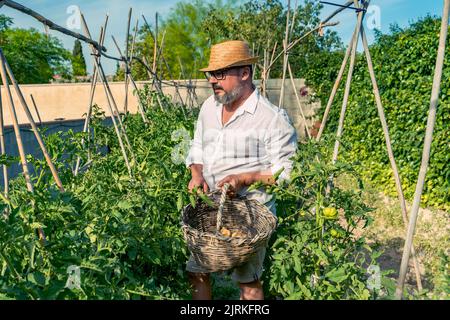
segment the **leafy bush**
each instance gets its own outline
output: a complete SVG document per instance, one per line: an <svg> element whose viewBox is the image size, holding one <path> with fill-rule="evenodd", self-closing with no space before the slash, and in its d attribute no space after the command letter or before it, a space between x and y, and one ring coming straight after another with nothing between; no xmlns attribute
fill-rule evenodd
<svg viewBox="0 0 450 320"><path fill-rule="evenodd" d="M370 266L377 268L376 259L381 253L375 252L368 246L364 237L358 236L371 221L368 213L373 209L362 203L361 190L349 191L334 187L329 188L329 176L352 175L362 188L362 182L352 166L342 163L330 164L329 146L325 143L310 142L300 145L294 161L295 165L291 175L291 183L269 187L267 191L276 193L279 219L279 226L275 241L269 251L270 259L267 268L266 278L267 290L272 296L290 299L367 299L388 293L382 290L381 280L391 289L392 285L383 274L379 273L379 288L375 284L372 291L368 287L370 280L367 270Z"/></svg>
<svg viewBox="0 0 450 320"><path fill-rule="evenodd" d="M130 156L133 179L129 175L113 128L104 124L104 114L95 109L91 126L92 136L71 132L54 134L45 138L49 152L61 175L66 190L63 194L56 188L45 161L28 157L36 169L33 194L27 191L24 178L20 177L11 181L9 197L0 201L1 209L7 209L10 217L0 220L0 296L4 298L27 299L179 299L191 297L184 269L188 251L182 236L179 220L181 210L188 202L195 203L197 199L186 190L191 175L178 156L185 151L184 138L192 135L196 114L170 104L167 97L158 97L147 88L139 93L148 102L147 115L149 122L146 126L139 115L125 115L124 123L135 157ZM271 298L308 299L366 299L378 297L378 291L371 292L367 287L368 280L367 267L373 264L378 254L368 247L364 238L355 236L355 230L363 229L370 221L367 214L371 209L362 202L360 191L346 191L333 187L329 195L325 193L330 175L351 174L359 179L352 167L343 163L329 164L330 148L329 144L312 142L299 146L291 183L267 187L268 192L277 194L280 222L275 242L269 250L265 278L266 291ZM74 267L79 268L80 284L67 282ZM72 172L78 155L82 156L82 171L75 177ZM47 244L42 244L35 233L41 227L46 235ZM1 163L11 163L18 159L3 157ZM82 149L81 138L87 139L87 150ZM88 161L87 152L93 162Z"/></svg>
<svg viewBox="0 0 450 320"><path fill-rule="evenodd" d="M405 195L409 200L413 197L421 160L426 123L430 101L432 83L439 39L440 19L427 16L404 30L394 26L390 35L377 34L375 42L370 48L381 96L387 119L395 157L399 168ZM376 182L390 195L397 195L386 150L383 134L376 107L369 75L363 54L358 54L344 127L343 143L348 147L341 155L347 161L360 161L358 169L364 177ZM450 121L450 64L447 58L444 67L435 128L427 177L422 199L422 205L430 205L446 209L450 209L450 160L448 132ZM323 54L321 61L327 62L312 61L305 68L301 75L315 88L317 95L325 107L343 57L343 53L331 52ZM345 76L334 102L326 132L335 132L343 96ZM447 38L447 47L450 42Z"/></svg>
<svg viewBox="0 0 450 320"><path fill-rule="evenodd" d="M174 164L171 158L171 151L176 142L172 140L172 131L181 128L192 131L192 121L185 121L181 109L172 107L164 113L155 108L149 108L150 125L146 128L139 116L126 116L124 122L137 160L132 164L135 181L131 180L128 174L112 127L105 127L101 119L102 114L97 112L92 124L96 144L90 144L93 161L88 171L75 177L71 170L81 149L72 147L79 145L82 134L70 134L63 138L60 133L46 137L48 149L59 170L66 189L66 193L60 193L54 186L53 180L44 161L30 158L39 172L34 179L35 193L28 192L23 178L17 178L11 182L9 198L2 201L2 209L9 208L9 219L0 219L0 236L2 240L0 247L0 294L4 297L21 299L132 299L144 297L154 299L176 299L189 297L187 280L184 275L184 265L187 253L179 225L179 208L189 202L186 187L190 175L182 164ZM78 288L66 288L70 268L74 266L80 268L81 281ZM37 238L35 231L42 227L47 237L47 244L43 245ZM98 153L98 146L109 146L109 154L103 155ZM63 152L69 151L70 157L63 157Z"/></svg>

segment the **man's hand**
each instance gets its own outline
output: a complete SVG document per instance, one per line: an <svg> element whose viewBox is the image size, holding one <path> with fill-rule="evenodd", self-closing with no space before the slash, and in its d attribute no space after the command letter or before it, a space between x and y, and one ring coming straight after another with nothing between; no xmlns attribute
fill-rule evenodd
<svg viewBox="0 0 450 320"><path fill-rule="evenodd" d="M188 188L190 192L196 187L198 187L200 191L202 191L206 194L209 190L208 184L207 184L205 179L204 179L202 171L203 171L203 166L199 164L192 164L190 168L191 169L192 177L189 183Z"/></svg>
<svg viewBox="0 0 450 320"><path fill-rule="evenodd" d="M241 188L245 186L245 182L242 175L236 174L232 174L234 175L229 175L224 178L220 181L218 182L217 187L221 189L224 185L224 184L228 183L230 186L227 193L229 196L233 197L238 193Z"/></svg>
<svg viewBox="0 0 450 320"><path fill-rule="evenodd" d="M275 182L274 178L270 171L264 171L262 172L249 172L245 173L228 175L220 181L218 182L217 187L222 188L225 183L229 183L230 187L228 190L228 196L235 196L239 192L241 188L248 186L258 181L260 181L265 184L274 184Z"/></svg>
<svg viewBox="0 0 450 320"><path fill-rule="evenodd" d="M200 188L197 190L200 190L206 193L210 190L209 189L208 185L203 177L204 176L195 176L197 177L192 177L192 178L189 183L188 188L190 192L196 187Z"/></svg>

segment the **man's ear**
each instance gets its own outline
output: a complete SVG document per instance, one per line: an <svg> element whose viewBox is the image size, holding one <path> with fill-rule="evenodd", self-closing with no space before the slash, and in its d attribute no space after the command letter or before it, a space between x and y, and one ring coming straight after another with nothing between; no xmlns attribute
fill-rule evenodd
<svg viewBox="0 0 450 320"><path fill-rule="evenodd" d="M247 66L242 69L242 80L245 81L249 79L251 75L250 67Z"/></svg>

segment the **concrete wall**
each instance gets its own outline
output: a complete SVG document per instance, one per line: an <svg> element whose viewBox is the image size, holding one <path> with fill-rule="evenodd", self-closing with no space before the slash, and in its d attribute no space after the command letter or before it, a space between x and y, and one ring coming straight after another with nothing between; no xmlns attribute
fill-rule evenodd
<svg viewBox="0 0 450 320"><path fill-rule="evenodd" d="M29 95L33 95L42 122L71 121L82 119L88 108L91 87L90 83L78 83L74 84L21 85L21 90L36 122L38 119ZM285 80L285 98L284 106L295 124L300 136L304 136L305 129L295 95L290 81ZM211 87L204 78L200 80L193 80L192 84L196 87L195 91L199 105L212 94ZM309 104L309 96L300 96L300 89L304 87L305 83L303 79L295 79L296 87L299 94L303 109L307 117L312 117L319 104ZM124 82L111 82L110 87L119 110L124 111L125 91ZM278 106L281 84L281 79L270 79L266 87L269 100ZM93 102L105 111L106 115L110 115L103 86L97 85ZM1 92L5 126L13 125L5 90L2 86ZM11 86L18 120L20 124L29 124L28 120L16 94ZM133 113L137 113L137 100L130 85L128 92L128 110ZM175 88L168 85L163 85L163 92L173 97L173 101L179 101ZM188 92L185 86L187 82L178 80L180 95L185 103L187 99ZM142 88L146 82L137 82L138 87ZM309 120L307 125L311 125L313 120ZM254 81L258 85L260 81Z"/></svg>
<svg viewBox="0 0 450 320"><path fill-rule="evenodd" d="M84 123L83 116L87 111L91 87L89 83L75 84L21 85L21 90L25 97L32 114L37 123L37 117L31 101L30 94L32 94L36 102L43 125L47 129L46 134L51 134L60 131L67 131L71 129L76 132L81 131ZM21 134L26 153L41 158L42 154L40 150L25 114L15 92L11 86L17 115L20 124ZM290 81L285 81L285 107L298 132L300 138L305 136L305 124L302 120L299 107L293 90ZM5 128L4 132L6 153L12 156L18 156L17 144L15 138L5 88L2 87L1 91ZM304 88L304 79L296 79L295 81L303 109L308 119L308 126L313 125L315 111L320 105L316 103L310 104L308 95L300 96L300 88ZM213 93L206 80L194 80L196 98L194 102L199 105ZM272 79L266 84L268 99L278 106L281 83L280 79ZM123 82L110 83L110 87L120 111L124 110L125 91ZM109 115L106 98L103 86L97 85L94 101ZM128 103L130 112L136 113L138 103L130 86ZM164 93L170 95L175 102L180 101L174 87L163 85ZM20 164L14 164L8 170L8 177L14 177L22 172ZM188 92L185 87L180 87L180 94L183 101L187 101ZM0 185L3 185L3 171L0 169ZM138 86L142 88L146 82L139 82ZM185 81L180 81L180 85L186 85ZM107 118L104 123L111 123ZM34 170L30 167L31 173ZM259 85L257 80L255 85Z"/></svg>

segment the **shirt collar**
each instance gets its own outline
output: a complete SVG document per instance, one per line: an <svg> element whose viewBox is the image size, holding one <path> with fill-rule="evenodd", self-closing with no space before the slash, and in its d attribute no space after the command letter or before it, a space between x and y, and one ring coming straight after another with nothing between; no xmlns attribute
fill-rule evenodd
<svg viewBox="0 0 450 320"><path fill-rule="evenodd" d="M260 96L259 89L255 88L251 95L247 98L243 104L236 110L236 115L240 115L244 113L245 111L251 114L255 113ZM222 110L223 105L217 102L216 101L216 106L219 107L220 111Z"/></svg>
<svg viewBox="0 0 450 320"><path fill-rule="evenodd" d="M251 114L254 114L256 110L257 105L259 100L260 95L258 89L255 88L252 94L249 96L241 107L240 109L242 109L242 113L245 111Z"/></svg>

